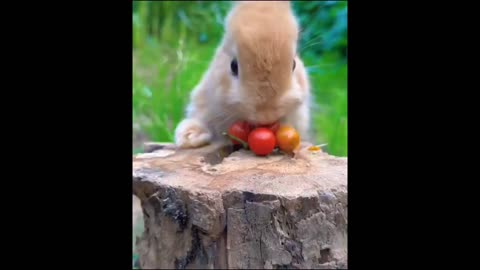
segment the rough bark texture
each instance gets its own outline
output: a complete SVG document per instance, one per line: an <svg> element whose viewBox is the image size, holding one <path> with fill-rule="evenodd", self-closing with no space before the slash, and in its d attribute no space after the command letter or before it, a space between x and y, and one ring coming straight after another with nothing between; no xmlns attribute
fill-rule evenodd
<svg viewBox="0 0 480 270"><path fill-rule="evenodd" d="M167 147L156 147L154 152L135 156L133 164L133 192L141 201L145 225L145 230L137 245L141 268L212 269L222 268L239 269L318 269L347 268L347 159L334 157L321 152L311 152L305 148L294 158L281 154L274 154L268 157L256 157L250 152L242 150L233 152L229 147L212 145L200 149L192 150L177 150Z"/></svg>

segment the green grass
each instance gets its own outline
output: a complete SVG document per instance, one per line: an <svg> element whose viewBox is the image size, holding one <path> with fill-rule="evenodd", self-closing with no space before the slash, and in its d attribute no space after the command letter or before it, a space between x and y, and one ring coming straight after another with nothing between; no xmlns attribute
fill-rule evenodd
<svg viewBox="0 0 480 270"><path fill-rule="evenodd" d="M173 133L176 126L184 115L185 108L189 100L189 94L192 89L198 82L208 65L210 59L214 51L214 47L200 46L193 48L187 44L174 49L152 42L146 45L144 49L135 54L139 64L134 66L133 79L133 117L134 123L138 123L151 139L157 141L173 141Z"/></svg>
<svg viewBox="0 0 480 270"><path fill-rule="evenodd" d="M326 55L317 59L307 55L303 58L308 69L311 82L313 95L315 96L315 104L316 106L312 112L313 118L313 128L316 133L316 143L328 143L327 151L335 155L342 156L347 156L347 122L348 118L347 113L347 65L335 55Z"/></svg>

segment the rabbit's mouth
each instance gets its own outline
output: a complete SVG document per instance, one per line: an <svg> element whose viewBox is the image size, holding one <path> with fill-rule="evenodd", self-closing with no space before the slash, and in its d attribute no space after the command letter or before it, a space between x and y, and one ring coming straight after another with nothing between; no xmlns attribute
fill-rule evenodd
<svg viewBox="0 0 480 270"><path fill-rule="evenodd" d="M254 126L263 126L272 125L274 123L278 122L278 120L276 121L251 121L251 120L247 122Z"/></svg>
<svg viewBox="0 0 480 270"><path fill-rule="evenodd" d="M251 117L247 119L247 121L248 123L255 126L259 126L270 125L279 121L280 119L280 117Z"/></svg>
<svg viewBox="0 0 480 270"><path fill-rule="evenodd" d="M285 116L285 112L282 107L278 107L270 105L265 105L261 106L258 105L254 106L242 106L237 110L239 118L253 125L269 125L277 122Z"/></svg>

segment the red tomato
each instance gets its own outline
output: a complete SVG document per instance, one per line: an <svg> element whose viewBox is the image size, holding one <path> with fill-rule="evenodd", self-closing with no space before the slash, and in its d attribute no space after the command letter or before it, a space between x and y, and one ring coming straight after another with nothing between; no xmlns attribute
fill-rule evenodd
<svg viewBox="0 0 480 270"><path fill-rule="evenodd" d="M244 121L237 121L231 126L230 127L228 131L228 134L237 138L241 140L246 143L248 140L248 136L250 132L250 127L248 123ZM243 144L232 138L231 139L231 140L234 145L237 144Z"/></svg>
<svg viewBox="0 0 480 270"><path fill-rule="evenodd" d="M274 149L276 144L276 140L275 135L270 129L266 128L257 128L250 132L248 139L248 144L250 148L256 155L261 156L265 156L271 153Z"/></svg>
<svg viewBox="0 0 480 270"><path fill-rule="evenodd" d="M271 130L275 133L273 134L277 133L277 132L280 127L280 126L279 122L275 122L271 124L260 125L254 126L256 125L250 125L251 130L252 130L256 128L266 128ZM275 147L278 147L278 143L276 139Z"/></svg>

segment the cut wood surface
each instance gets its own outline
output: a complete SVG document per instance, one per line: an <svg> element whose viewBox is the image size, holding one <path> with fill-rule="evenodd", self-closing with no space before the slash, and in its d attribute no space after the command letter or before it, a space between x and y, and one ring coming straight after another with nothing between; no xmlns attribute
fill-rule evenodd
<svg viewBox="0 0 480 270"><path fill-rule="evenodd" d="M304 268L316 269L347 268L347 159L331 156L320 151L309 151L306 143L295 158L278 152L267 157L258 157L246 150L233 151L232 146L210 145L202 148L185 150L176 149L173 145L149 143L145 148L150 152L135 156L133 163L133 192L141 201L144 214L145 230L137 245L141 268L214 269L218 268L253 269Z"/></svg>

